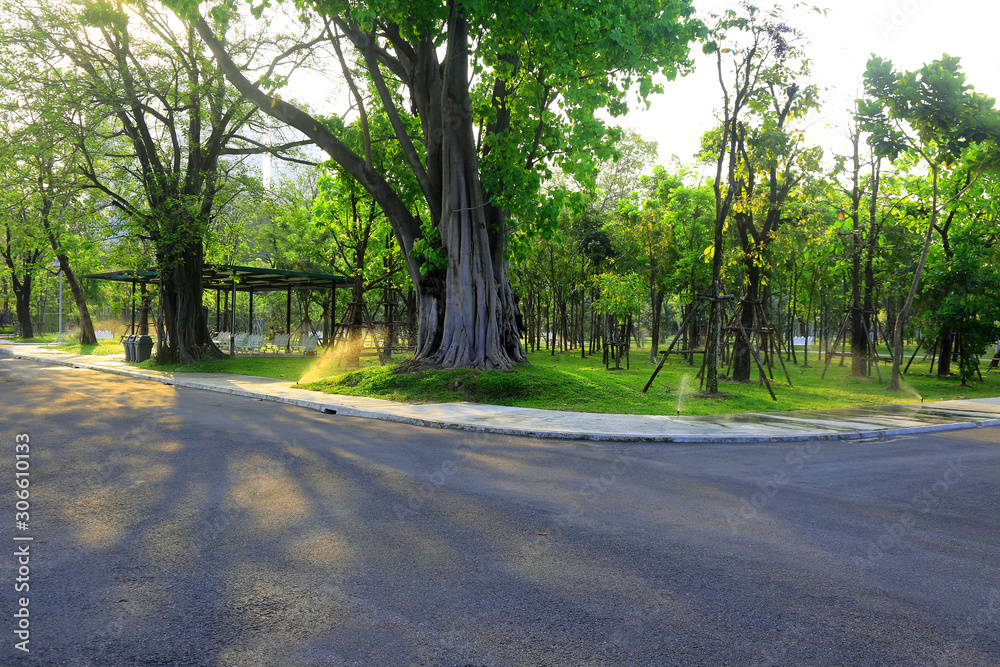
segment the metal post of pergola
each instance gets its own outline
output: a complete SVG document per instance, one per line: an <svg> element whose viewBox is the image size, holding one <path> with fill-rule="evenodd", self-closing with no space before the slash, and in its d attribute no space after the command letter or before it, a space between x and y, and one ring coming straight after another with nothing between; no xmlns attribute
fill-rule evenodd
<svg viewBox="0 0 1000 667"><path fill-rule="evenodd" d="M288 340L286 343L286 353L290 352L290 336L291 331L290 326L291 312L292 290L291 286L287 286L286 315L286 335L289 336Z"/></svg>
<svg viewBox="0 0 1000 667"><path fill-rule="evenodd" d="M335 328L337 324L336 313L336 286L331 286L331 302L330 315L331 319L330 326L330 336L331 340L327 347L331 346L336 339L336 333Z"/></svg>
<svg viewBox="0 0 1000 667"><path fill-rule="evenodd" d="M248 327L248 334L253 334L253 304L254 290L252 285L249 290L249 304Z"/></svg>
<svg viewBox="0 0 1000 667"><path fill-rule="evenodd" d="M132 280L131 299L131 316L130 335L135 335L135 322L136 318L135 303L135 295L136 281Z"/></svg>
<svg viewBox="0 0 1000 667"><path fill-rule="evenodd" d="M235 342L236 324L235 320L236 306L236 279L234 274L232 281L232 289L230 315L231 324L230 341L230 348L229 352L232 357L235 352Z"/></svg>

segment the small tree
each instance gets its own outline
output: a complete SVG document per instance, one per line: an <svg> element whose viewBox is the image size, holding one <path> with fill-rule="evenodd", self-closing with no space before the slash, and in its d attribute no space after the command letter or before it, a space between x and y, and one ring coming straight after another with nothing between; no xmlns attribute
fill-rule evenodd
<svg viewBox="0 0 1000 667"><path fill-rule="evenodd" d="M899 391L902 360L904 327L919 286L941 210L964 192L964 188L944 201L940 199L940 170L960 159L966 148L985 141L995 146L1000 137L1000 117L993 99L973 92L959 66L959 58L946 56L912 72L897 72L889 60L873 56L868 62L864 80L866 99L858 101L861 128L870 134L869 141L876 155L895 161L908 151L920 156L930 170L931 184L930 217L922 249L907 296L896 318L894 329L892 374L888 391ZM979 165L978 173L988 164L985 158ZM989 151L989 160L996 159Z"/></svg>
<svg viewBox="0 0 1000 667"><path fill-rule="evenodd" d="M606 354L610 351L615 360L616 370L620 370L620 362L625 348L629 343L630 331L633 318L641 312L644 301L643 279L633 273L621 275L615 273L607 272L599 275L595 278L601 297L594 303L594 309L606 317L606 325L609 329L617 324L617 328L612 343L606 350ZM609 360L605 356L605 364Z"/></svg>

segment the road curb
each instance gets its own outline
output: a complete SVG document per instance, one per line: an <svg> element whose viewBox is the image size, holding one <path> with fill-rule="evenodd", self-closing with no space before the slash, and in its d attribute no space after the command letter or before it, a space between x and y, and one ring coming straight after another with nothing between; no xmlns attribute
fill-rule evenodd
<svg viewBox="0 0 1000 667"><path fill-rule="evenodd" d="M428 419L362 409L341 404L332 401L299 399L241 389L206 385L196 381L154 375L143 371L111 367L72 360L18 353L0 345L0 354L7 354L19 359L102 372L174 386L204 390L257 400L281 403L341 416L380 420L428 428L450 429L524 437L598 442L637 443L743 444L812 441L878 441L901 436L1000 426L1000 419L981 419L913 427L859 430L854 431L803 433L783 435L737 434L730 435L648 434L611 433L525 429Z"/></svg>

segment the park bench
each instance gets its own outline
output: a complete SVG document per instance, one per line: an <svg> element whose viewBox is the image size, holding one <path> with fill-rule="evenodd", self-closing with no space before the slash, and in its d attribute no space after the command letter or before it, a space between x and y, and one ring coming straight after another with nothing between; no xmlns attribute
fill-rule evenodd
<svg viewBox="0 0 1000 667"><path fill-rule="evenodd" d="M244 333L234 334L233 339L232 348L235 354L239 354L246 349L249 336L249 334Z"/></svg>
<svg viewBox="0 0 1000 667"><path fill-rule="evenodd" d="M248 337L246 349L249 354L255 354L262 355L265 340L265 336L262 332L258 334L252 334Z"/></svg>
<svg viewBox="0 0 1000 667"><path fill-rule="evenodd" d="M265 344L264 349L266 351L280 354L286 352L289 347L290 339L291 338L290 334L276 334L272 340Z"/></svg>

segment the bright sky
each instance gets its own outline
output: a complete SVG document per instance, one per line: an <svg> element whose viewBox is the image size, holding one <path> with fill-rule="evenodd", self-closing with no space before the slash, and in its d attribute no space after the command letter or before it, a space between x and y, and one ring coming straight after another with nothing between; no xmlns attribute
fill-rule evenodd
<svg viewBox="0 0 1000 667"><path fill-rule="evenodd" d="M912 70L945 54L960 57L962 68L974 90L1000 99L1000 3L974 0L816 0L815 5L829 10L827 17L811 12L790 14L787 24L804 32L809 40L806 51L813 61L813 82L821 86L823 105L815 120L812 137L828 151L846 152L848 145L838 132L849 117L848 110L859 93L865 65L871 53L890 59L899 68ZM698 149L701 135L715 124L712 111L722 104L714 60L701 54L699 48L695 73L666 85L665 93L652 100L650 110L631 113L622 124L635 130L646 139L659 142L661 161L673 153L687 163ZM700 17L737 6L735 1L693 0ZM766 8L774 4L763 0L756 4Z"/></svg>

